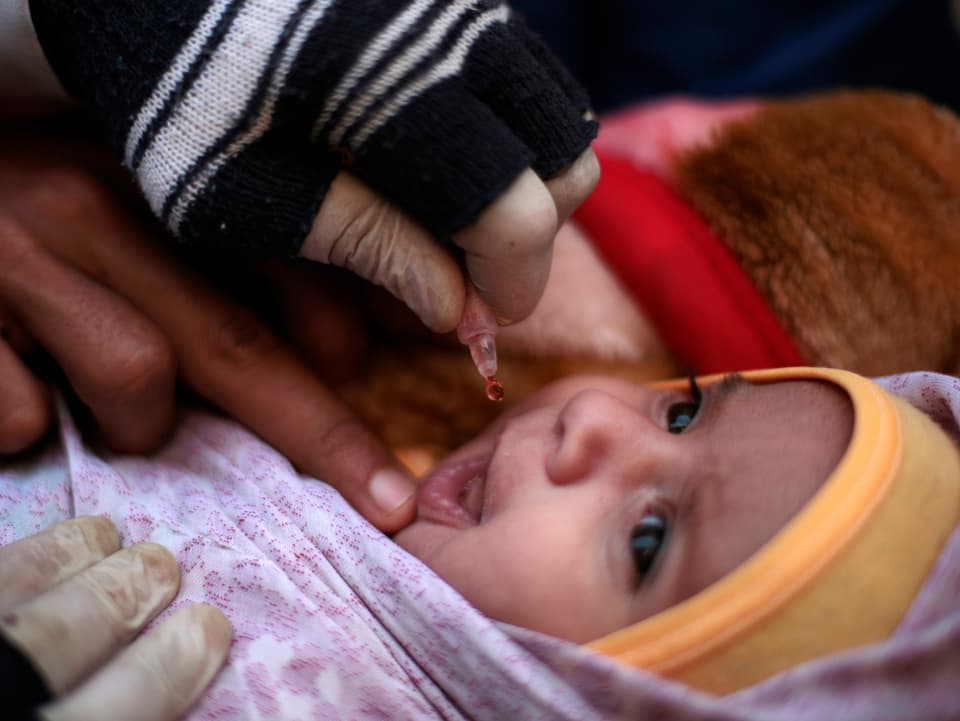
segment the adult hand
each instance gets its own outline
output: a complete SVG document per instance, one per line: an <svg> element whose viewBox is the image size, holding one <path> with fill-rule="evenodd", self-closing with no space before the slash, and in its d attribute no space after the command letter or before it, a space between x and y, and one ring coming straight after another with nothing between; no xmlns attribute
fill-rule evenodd
<svg viewBox="0 0 960 721"><path fill-rule="evenodd" d="M465 295L463 269L446 244L439 243L425 228L350 173L342 172L335 178L299 254L307 258L342 266L383 287L409 306L428 327L439 332L452 330L460 320ZM453 243L461 249L467 274L503 325L527 318L539 302L550 274L554 239L563 222L586 198L600 177L596 156L588 148L564 173L543 183L529 168L469 226L454 234Z"/></svg>
<svg viewBox="0 0 960 721"><path fill-rule="evenodd" d="M0 681L0 705L13 719L30 718L31 709L48 721L170 721L181 717L209 684L226 659L232 634L228 620L217 609L200 603L183 607L146 635L129 642L172 601L180 585L179 569L173 556L160 545L144 543L120 550L116 528L105 518L83 517L59 523L40 533L0 548L0 655L5 673Z"/></svg>
<svg viewBox="0 0 960 721"><path fill-rule="evenodd" d="M258 433L303 471L333 484L367 519L387 532L408 524L415 512L414 485L384 446L321 381L316 370L253 313L180 264L119 202L118 194L95 174L98 158L67 143L8 137L0 141L0 453L13 453L33 443L49 425L51 412L45 386L25 359L30 345L40 346L57 363L107 445L119 451L146 452L162 442L174 423L176 378ZM284 289L313 311L306 344L316 348L327 342L331 354L342 354L352 329L318 284L295 283Z"/></svg>
<svg viewBox="0 0 960 721"><path fill-rule="evenodd" d="M564 217L590 193L598 171L588 146L596 131L586 94L502 0L278 0L272 3L177 0L154 6L109 0L68 3L57 0L31 0L31 14L47 56L67 90L94 106L112 142L135 177L155 214L181 239L231 253L242 245L341 265L393 291L435 331L451 330L459 320L464 296L459 259L435 238L450 239L464 252L467 274L504 323L519 320L532 311L547 281L553 237Z"/></svg>

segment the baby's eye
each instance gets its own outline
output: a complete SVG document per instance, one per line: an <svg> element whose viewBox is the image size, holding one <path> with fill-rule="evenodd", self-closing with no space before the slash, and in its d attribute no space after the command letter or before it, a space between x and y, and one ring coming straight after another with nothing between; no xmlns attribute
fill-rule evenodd
<svg viewBox="0 0 960 721"><path fill-rule="evenodd" d="M671 404L667 410L667 419L668 423L667 428L670 433L677 434L682 433L693 420L699 409L699 404L694 402L687 401Z"/></svg>
<svg viewBox="0 0 960 721"><path fill-rule="evenodd" d="M689 380L692 400L671 404L667 410L667 429L670 433L677 434L682 433L690 424L694 419L700 408L702 399L702 393L696 382L692 375Z"/></svg>
<svg viewBox="0 0 960 721"><path fill-rule="evenodd" d="M638 581L642 582L654 566L665 543L667 532L667 524L664 516L657 512L647 512L633 528L630 539L631 553Z"/></svg>

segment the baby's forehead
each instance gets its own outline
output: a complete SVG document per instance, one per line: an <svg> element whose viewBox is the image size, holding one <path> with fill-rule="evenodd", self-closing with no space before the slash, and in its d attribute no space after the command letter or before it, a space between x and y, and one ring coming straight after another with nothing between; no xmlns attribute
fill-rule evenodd
<svg viewBox="0 0 960 721"><path fill-rule="evenodd" d="M845 390L833 383L817 379L753 379L737 373L720 376L711 376L704 379L694 379L692 384L704 392L706 404L724 405L734 409L750 410L764 408L774 412L789 411L793 409L803 412L818 412L828 414L835 414L851 407L849 396ZM672 381L666 384L656 386L660 392L675 392L685 390L692 382Z"/></svg>
<svg viewBox="0 0 960 721"><path fill-rule="evenodd" d="M709 454L719 479L726 485L735 486L740 493L783 494L793 489L807 489L800 495L806 497L822 484L840 461L849 445L853 424L853 407L845 390L826 382L801 380L770 383L740 383L710 407L709 388L705 390L705 403L702 434L710 446Z"/></svg>
<svg viewBox="0 0 960 721"><path fill-rule="evenodd" d="M839 462L849 444L853 423L853 410L849 397L844 390L830 383L806 380L753 383L736 376L718 381L708 380L702 387L702 399L693 422L680 441L689 452L690 462L684 464L688 482L695 483L709 479L709 484L736 493L777 493L783 485L792 484L807 488L819 485Z"/></svg>

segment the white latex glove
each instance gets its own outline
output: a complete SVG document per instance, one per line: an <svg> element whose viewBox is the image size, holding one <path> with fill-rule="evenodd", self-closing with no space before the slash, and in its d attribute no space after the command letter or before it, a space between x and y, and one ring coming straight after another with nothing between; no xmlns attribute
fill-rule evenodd
<svg viewBox="0 0 960 721"><path fill-rule="evenodd" d="M302 256L315 261L341 266L382 287L407 304L432 331L450 332L462 317L464 297L464 270L503 325L526 318L538 303L550 272L554 238L563 222L591 192L600 177L596 156L588 149L561 174L544 182L528 169L468 227L453 236L453 243L463 251L464 269L447 247L402 210L379 195L354 176L342 172L335 178L310 232L299 251Z"/></svg>
<svg viewBox="0 0 960 721"><path fill-rule="evenodd" d="M144 543L120 550L118 533L110 521L97 517L83 517L61 522L40 533L0 548L0 633L31 662L54 699L37 710L38 717L52 721L172 721L182 716L214 677L226 658L232 636L229 622L217 609L199 603L181 608L150 633L132 640L175 596L179 586L179 569L173 556L160 545ZM13 699L0 699L0 707L11 708Z"/></svg>

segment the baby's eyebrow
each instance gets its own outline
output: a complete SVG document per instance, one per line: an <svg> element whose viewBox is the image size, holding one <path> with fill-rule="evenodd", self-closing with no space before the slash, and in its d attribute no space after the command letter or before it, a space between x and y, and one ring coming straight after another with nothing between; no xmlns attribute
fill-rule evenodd
<svg viewBox="0 0 960 721"><path fill-rule="evenodd" d="M721 407L726 401L751 385L740 373L731 373L726 375L719 381L711 384L703 390L703 399L698 415L701 423L708 423L715 414L717 408Z"/></svg>

